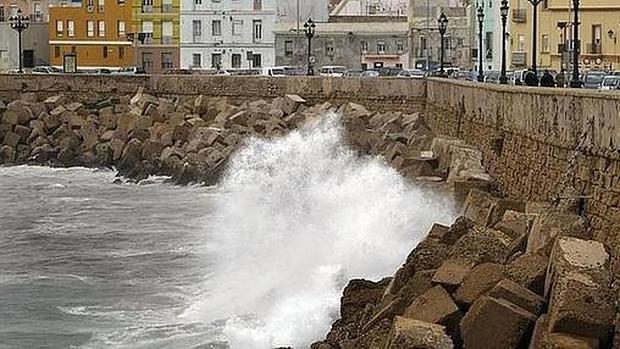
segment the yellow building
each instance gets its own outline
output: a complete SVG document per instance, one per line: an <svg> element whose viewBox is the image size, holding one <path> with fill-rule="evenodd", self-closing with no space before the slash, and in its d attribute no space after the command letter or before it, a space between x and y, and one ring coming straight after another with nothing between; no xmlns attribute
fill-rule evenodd
<svg viewBox="0 0 620 349"><path fill-rule="evenodd" d="M49 39L50 65L62 67L64 55L70 53L75 53L77 58L77 64L80 69L110 68L115 69L134 66L134 48L128 38L131 22L131 4L126 4L124 0L84 0L80 2L59 3L51 5L49 13Z"/></svg>
<svg viewBox="0 0 620 349"><path fill-rule="evenodd" d="M133 0L132 11L132 28L134 33L138 33L139 40L138 41L137 55L138 65L143 67L149 73L160 73L170 69L179 69L180 53L179 47L180 41L180 0Z"/></svg>
<svg viewBox="0 0 620 349"><path fill-rule="evenodd" d="M579 29L581 44L580 68L585 69L620 69L620 52L617 39L620 34L620 0L580 0L579 19L581 23ZM543 0L539 6L537 54L537 64L539 68L559 70L572 62L571 54L574 14L571 0ZM510 34L511 64L513 70L532 66L532 6L528 0L510 0L511 11L509 28Z"/></svg>

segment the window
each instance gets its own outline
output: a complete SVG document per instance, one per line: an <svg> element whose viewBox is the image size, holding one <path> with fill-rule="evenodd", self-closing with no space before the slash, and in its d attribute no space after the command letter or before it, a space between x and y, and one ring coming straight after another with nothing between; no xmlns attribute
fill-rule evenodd
<svg viewBox="0 0 620 349"><path fill-rule="evenodd" d="M118 55L120 60L123 60L124 58L124 46L123 48L122 46L118 48Z"/></svg>
<svg viewBox="0 0 620 349"><path fill-rule="evenodd" d="M368 42L366 41L362 41L361 44L361 49L363 52L367 52L368 50Z"/></svg>
<svg viewBox="0 0 620 349"><path fill-rule="evenodd" d="M117 28L118 36L120 37L124 37L126 33L125 22L123 21L118 21L117 24Z"/></svg>
<svg viewBox="0 0 620 349"><path fill-rule="evenodd" d="M218 54L212 54L211 57L211 68L220 69L221 67L222 58L221 54L217 53Z"/></svg>
<svg viewBox="0 0 620 349"><path fill-rule="evenodd" d="M232 54L232 60L231 64L232 68L241 68L241 54Z"/></svg>
<svg viewBox="0 0 620 349"><path fill-rule="evenodd" d="M253 38L255 42L259 41L263 38L262 20L253 20Z"/></svg>
<svg viewBox="0 0 620 349"><path fill-rule="evenodd" d="M142 12L145 13L152 13L153 11L153 0L142 0Z"/></svg>
<svg viewBox="0 0 620 349"><path fill-rule="evenodd" d="M380 53L384 53L386 50L386 45L384 41L379 41L377 44L377 51Z"/></svg>
<svg viewBox="0 0 620 349"><path fill-rule="evenodd" d="M201 25L201 21L199 20L194 20L192 23L193 31L194 41L197 41L202 35Z"/></svg>
<svg viewBox="0 0 620 349"><path fill-rule="evenodd" d="M54 49L54 54L55 58L59 58L61 55L61 51L59 46L55 46Z"/></svg>
<svg viewBox="0 0 620 349"><path fill-rule="evenodd" d="M105 21L101 20L99 21L98 22L98 36L101 37L105 37L106 33L105 30Z"/></svg>
<svg viewBox="0 0 620 349"><path fill-rule="evenodd" d="M325 54L328 56L334 56L334 48L333 44L326 44L325 50Z"/></svg>
<svg viewBox="0 0 620 349"><path fill-rule="evenodd" d="M201 5L202 4L202 0L194 0L194 4L197 5Z"/></svg>
<svg viewBox="0 0 620 349"><path fill-rule="evenodd" d="M102 56L103 58L107 58L108 56L108 48L107 46L103 46L102 49Z"/></svg>
<svg viewBox="0 0 620 349"><path fill-rule="evenodd" d="M196 68L200 68L201 66L201 54L199 53L194 53L192 56L192 67Z"/></svg>
<svg viewBox="0 0 620 349"><path fill-rule="evenodd" d="M162 0L162 5L161 12L164 13L172 13L172 0Z"/></svg>
<svg viewBox="0 0 620 349"><path fill-rule="evenodd" d="M72 20L68 20L67 23L67 36L70 37L74 37L75 35L75 22Z"/></svg>
<svg viewBox="0 0 620 349"><path fill-rule="evenodd" d="M517 50L520 52L524 52L525 50L525 35L523 34L519 34L517 37Z"/></svg>
<svg viewBox="0 0 620 349"><path fill-rule="evenodd" d="M445 36L444 39L444 46L445 50L452 50L453 48L453 42L452 37L448 36Z"/></svg>
<svg viewBox="0 0 620 349"><path fill-rule="evenodd" d="M148 44L152 43L153 33L153 22L151 21L143 21L142 24L142 32L144 36L144 43Z"/></svg>
<svg viewBox="0 0 620 349"><path fill-rule="evenodd" d="M261 68L262 66L262 56L259 54L253 54L252 59L252 67L255 68Z"/></svg>
<svg viewBox="0 0 620 349"><path fill-rule="evenodd" d="M286 42L285 40L284 46L285 56L292 56L293 54L293 41L291 40L287 40Z"/></svg>
<svg viewBox="0 0 620 349"><path fill-rule="evenodd" d="M541 45L541 51L544 53L548 53L549 51L549 37L547 34L543 34L542 36Z"/></svg>
<svg viewBox="0 0 620 349"><path fill-rule="evenodd" d="M486 32L486 55L486 59L492 59L493 57L493 32Z"/></svg>
<svg viewBox="0 0 620 349"><path fill-rule="evenodd" d="M5 13L4 6L0 6L0 22L4 22L5 20Z"/></svg>
<svg viewBox="0 0 620 349"><path fill-rule="evenodd" d="M254 0L254 11L261 11L262 9L262 0Z"/></svg>
<svg viewBox="0 0 620 349"><path fill-rule="evenodd" d="M63 21L61 20L57 20L56 23L56 35L57 37L61 37L63 36L64 26Z"/></svg>
<svg viewBox="0 0 620 349"><path fill-rule="evenodd" d="M98 11L100 12L104 12L105 6L105 0L98 0Z"/></svg>
<svg viewBox="0 0 620 349"><path fill-rule="evenodd" d="M76 52L76 46L72 46L71 49L71 53L75 54Z"/></svg>
<svg viewBox="0 0 620 349"><path fill-rule="evenodd" d="M240 36L242 34L243 22L242 20L234 20L233 22L232 31L232 35L236 36Z"/></svg>
<svg viewBox="0 0 620 349"><path fill-rule="evenodd" d="M427 41L426 37L420 37L420 47L422 50L426 50L427 48Z"/></svg>
<svg viewBox="0 0 620 349"><path fill-rule="evenodd" d="M40 22L43 21L43 16L42 12L41 5L39 2L34 2L33 5L33 14L30 19L36 22Z"/></svg>
<svg viewBox="0 0 620 349"><path fill-rule="evenodd" d="M212 23L212 36L221 36L221 21L219 20L213 20Z"/></svg>
<svg viewBox="0 0 620 349"><path fill-rule="evenodd" d="M95 35L95 21L89 20L87 22L87 36L90 37L94 37Z"/></svg>
<svg viewBox="0 0 620 349"><path fill-rule="evenodd" d="M153 66L153 53L149 52L144 52L146 53L142 53L142 67L147 71L148 71L152 70Z"/></svg>
<svg viewBox="0 0 620 349"><path fill-rule="evenodd" d="M162 44L168 45L172 44L173 28L173 23L170 21L163 21L162 24Z"/></svg>
<svg viewBox="0 0 620 349"><path fill-rule="evenodd" d="M173 56L171 52L162 52L161 55L161 66L162 70L168 70L173 69L174 65L173 64Z"/></svg>
<svg viewBox="0 0 620 349"><path fill-rule="evenodd" d="M397 51L402 52L404 51L404 46L403 42L397 42Z"/></svg>

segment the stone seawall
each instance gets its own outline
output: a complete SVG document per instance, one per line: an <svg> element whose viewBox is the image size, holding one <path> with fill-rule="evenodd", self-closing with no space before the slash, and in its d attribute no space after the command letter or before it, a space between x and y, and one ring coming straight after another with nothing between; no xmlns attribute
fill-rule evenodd
<svg viewBox="0 0 620 349"><path fill-rule="evenodd" d="M380 111L387 110L391 111L418 112L423 110L426 93L426 84L424 80L340 78L316 77L296 77L284 78L262 77L236 77L185 75L120 76L58 75L51 76L37 75L0 75L0 98L6 101L18 99L20 94L26 92L36 92L41 99L61 93L77 97L82 101L86 99L133 94L141 87L149 93L158 97L194 96L203 95L209 97L230 97L232 102L239 104L258 99L270 99L280 97L286 94L298 94L311 103L320 103L326 101L336 104L347 102L354 102L366 105L373 110Z"/></svg>
<svg viewBox="0 0 620 349"><path fill-rule="evenodd" d="M595 238L612 246L619 246L620 239L617 227L620 221L620 93L577 90L508 87L431 79L427 83L426 120L435 134L444 134L460 138L480 149L484 155L484 163L491 176L498 181L503 193L513 198L544 201L553 200L562 194L585 196L585 213L593 229Z"/></svg>

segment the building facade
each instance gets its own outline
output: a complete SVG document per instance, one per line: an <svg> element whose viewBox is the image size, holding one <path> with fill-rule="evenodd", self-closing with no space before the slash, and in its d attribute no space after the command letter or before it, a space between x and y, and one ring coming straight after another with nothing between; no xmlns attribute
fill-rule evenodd
<svg viewBox="0 0 620 349"><path fill-rule="evenodd" d="M18 33L10 28L9 18L16 15L18 10L21 10L23 16L28 16L30 20L29 28L22 32L23 68L31 68L37 65L44 65L49 63L48 42L48 6L49 2L46 0L37 1L15 0L0 0L0 39L0 71L7 71L19 69L18 37Z"/></svg>
<svg viewBox="0 0 620 349"><path fill-rule="evenodd" d="M49 48L50 64L59 67L63 66L64 55L71 53L76 55L78 68L85 69L105 68L114 69L135 65L134 56L134 47L128 38L131 22L131 13L132 5L124 0L85 0L80 3L62 3L50 5L49 40Z"/></svg>
<svg viewBox="0 0 620 349"><path fill-rule="evenodd" d="M620 34L620 2L616 0L581 0L579 20L581 24L579 28L581 45L580 68L585 70L592 69L612 69L620 70L620 51L618 47L618 34ZM558 0L545 0L539 6L539 26L537 39L537 64L540 69L550 69L557 70L570 68L571 62L573 43L572 39L574 14L572 7L572 1ZM516 69L530 67L532 63L532 5L526 0L511 0L511 23L510 50L512 58L511 68Z"/></svg>
<svg viewBox="0 0 620 349"><path fill-rule="evenodd" d="M18 8L22 11L22 16L29 16L31 22L39 23L40 22L48 22L48 6L50 2L49 0L0 0L0 22L4 22L10 17L16 15Z"/></svg>
<svg viewBox="0 0 620 349"><path fill-rule="evenodd" d="M273 66L275 62L274 53L274 26L276 22L276 0L260 0L216 1L206 0L182 0L181 9L181 68L188 69L211 69L224 68L243 69Z"/></svg>
<svg viewBox="0 0 620 349"><path fill-rule="evenodd" d="M478 70L479 60L479 24L477 16L478 12L478 6L482 6L484 15L482 36L483 60L483 70L488 71L500 71L502 62L502 26L500 8L500 1L483 1L474 6L470 6L468 10L472 27L471 31L472 43L471 54L472 62L471 64L475 70ZM507 20L507 32L509 32L509 20ZM509 56L507 53L507 58L509 61Z"/></svg>
<svg viewBox="0 0 620 349"><path fill-rule="evenodd" d="M408 34L407 36L408 26L405 16L398 20L388 17L358 16L354 17L332 17L332 22L317 23L315 36L312 42L312 55L315 60L314 66L318 68L324 66L345 66L350 69L357 70L386 67L407 67L409 63ZM300 66L307 67L307 39L302 35L296 35L296 31L289 26L280 26L276 31L276 65L282 66ZM302 57L303 61L300 65L298 57Z"/></svg>
<svg viewBox="0 0 620 349"><path fill-rule="evenodd" d="M447 16L449 21L444 39L444 65L458 67L462 69L472 69L472 56L477 52L473 51L474 36L471 12L471 6L466 2L459 2L452 0L411 0L409 11L410 57L410 67L420 69L435 69L439 66L441 46L441 38L438 28L437 20L442 12Z"/></svg>
<svg viewBox="0 0 620 349"><path fill-rule="evenodd" d="M49 63L48 40L48 24L45 22L32 22L28 28L22 32L23 67L27 69L40 65L46 65ZM10 23L6 22L0 22L0 38L4 38L0 42L0 72L17 70L19 68L18 33L14 30L10 28Z"/></svg>
<svg viewBox="0 0 620 349"><path fill-rule="evenodd" d="M134 35L134 41L136 57L136 65L141 67L148 73L154 73L156 74L180 68L180 0L133 0L131 31Z"/></svg>

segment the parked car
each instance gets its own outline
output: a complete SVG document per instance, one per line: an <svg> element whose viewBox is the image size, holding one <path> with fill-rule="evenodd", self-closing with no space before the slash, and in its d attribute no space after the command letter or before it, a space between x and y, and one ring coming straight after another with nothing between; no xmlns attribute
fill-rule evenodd
<svg viewBox="0 0 620 349"><path fill-rule="evenodd" d="M599 89L602 87L602 83L604 79L607 75L607 73L602 71L589 71L584 74L583 82L584 80L584 87L587 89Z"/></svg>
<svg viewBox="0 0 620 349"><path fill-rule="evenodd" d="M126 68L121 68L117 71L113 72L113 74L120 75L137 75L146 74L145 68L141 67L124 67Z"/></svg>
<svg viewBox="0 0 620 349"><path fill-rule="evenodd" d="M344 76L347 77L358 77L362 76L363 72L363 70L355 69L349 69L345 74Z"/></svg>
<svg viewBox="0 0 620 349"><path fill-rule="evenodd" d="M323 66L321 69L320 74L321 76L338 77L342 77L346 74L347 70L347 67L341 66Z"/></svg>
<svg viewBox="0 0 620 349"><path fill-rule="evenodd" d="M420 79L425 77L425 72L419 69L405 69L398 73L397 77L402 78L409 78Z"/></svg>
<svg viewBox="0 0 620 349"><path fill-rule="evenodd" d="M601 84L601 89L604 90L613 90L617 89L618 84L620 80L620 76L609 75L605 77L604 78Z"/></svg>
<svg viewBox="0 0 620 349"><path fill-rule="evenodd" d="M498 84L500 79L501 73L500 71L486 71L484 74L485 78L485 82L490 83Z"/></svg>
<svg viewBox="0 0 620 349"><path fill-rule="evenodd" d="M286 68L289 68L287 67L281 66L279 67L263 67L262 70L261 75L266 76L282 77L287 75L286 72Z"/></svg>
<svg viewBox="0 0 620 349"><path fill-rule="evenodd" d="M376 69L379 73L381 77L396 77L402 70L402 68L394 67L382 67Z"/></svg>
<svg viewBox="0 0 620 349"><path fill-rule="evenodd" d="M60 69L55 67L49 66L38 66L32 69L32 74L58 74L64 72Z"/></svg>
<svg viewBox="0 0 620 349"><path fill-rule="evenodd" d="M365 70L361 75L362 78L376 78L380 76L380 74L378 71L374 70Z"/></svg>

